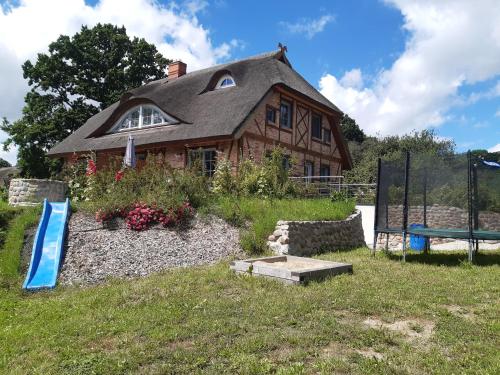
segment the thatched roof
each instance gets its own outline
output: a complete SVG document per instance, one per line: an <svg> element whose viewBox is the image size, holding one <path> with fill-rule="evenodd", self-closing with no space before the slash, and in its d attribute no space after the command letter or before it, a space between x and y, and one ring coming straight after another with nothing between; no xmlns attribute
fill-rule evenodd
<svg viewBox="0 0 500 375"><path fill-rule="evenodd" d="M128 132L109 134L107 132L124 112L134 103L153 103L165 112L178 120L178 124L133 131L136 145L144 145L163 142L189 140L201 138L233 135L255 107L272 87L277 85L285 87L308 97L327 109L340 113L339 109L321 94L293 69L283 52L279 50L238 61L219 65L189 73L173 80L161 79L131 90L123 95L120 102L115 103L89 119L85 124L49 151L49 155L58 155L76 152L126 147ZM236 86L220 90L210 90L224 73L230 73L235 80Z"/></svg>

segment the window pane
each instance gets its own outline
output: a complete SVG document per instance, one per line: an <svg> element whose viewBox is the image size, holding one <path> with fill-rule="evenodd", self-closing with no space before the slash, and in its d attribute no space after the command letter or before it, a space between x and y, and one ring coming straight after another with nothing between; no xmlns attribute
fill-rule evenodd
<svg viewBox="0 0 500 375"><path fill-rule="evenodd" d="M280 126L282 127L291 128L291 107L290 103L286 102L282 102L280 106Z"/></svg>
<svg viewBox="0 0 500 375"><path fill-rule="evenodd" d="M313 114L312 119L312 137L316 138L321 139L322 134L321 121L321 116Z"/></svg>
<svg viewBox="0 0 500 375"><path fill-rule="evenodd" d="M321 165L320 170L320 176L330 176L330 166L328 165ZM325 178L321 179L320 180L324 182L328 180Z"/></svg>
<svg viewBox="0 0 500 375"><path fill-rule="evenodd" d="M323 137L324 142L329 143L331 142L331 130L329 129L323 129L323 135L324 139Z"/></svg>
<svg viewBox="0 0 500 375"><path fill-rule="evenodd" d="M268 108L267 111L267 121L274 124L275 122L275 110L272 108Z"/></svg>
<svg viewBox="0 0 500 375"><path fill-rule="evenodd" d="M136 128L139 126L140 114L139 109L135 111L133 111L130 115L130 120L131 118L130 124L130 128Z"/></svg>
<svg viewBox="0 0 500 375"><path fill-rule="evenodd" d="M143 126L151 125L152 123L152 114L153 110L149 107L143 107L142 113L143 117Z"/></svg>
<svg viewBox="0 0 500 375"><path fill-rule="evenodd" d="M290 157L289 155L284 155L282 161L282 163L283 169L288 170L291 168Z"/></svg>
<svg viewBox="0 0 500 375"><path fill-rule="evenodd" d="M120 123L119 129L126 129L130 127L130 114L123 119L121 125Z"/></svg>
<svg viewBox="0 0 500 375"><path fill-rule="evenodd" d="M153 124L158 124L166 122L162 115L157 111L154 111L153 114Z"/></svg>

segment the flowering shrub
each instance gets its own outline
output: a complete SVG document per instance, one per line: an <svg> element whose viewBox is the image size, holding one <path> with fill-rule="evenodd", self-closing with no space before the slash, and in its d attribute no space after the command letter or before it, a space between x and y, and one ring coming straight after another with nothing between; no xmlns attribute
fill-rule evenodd
<svg viewBox="0 0 500 375"><path fill-rule="evenodd" d="M95 161L92 159L88 159L86 173L87 176L95 175L97 171L97 169Z"/></svg>
<svg viewBox="0 0 500 375"><path fill-rule="evenodd" d="M120 170L116 172L115 177L115 181L118 182L123 178L125 172L123 171L125 170Z"/></svg>
<svg viewBox="0 0 500 375"><path fill-rule="evenodd" d="M133 209L129 211L126 217L126 223L128 228L133 230L140 231L147 229L153 224L160 223L165 227L167 227L180 224L190 219L194 216L194 210L188 202L184 202L181 206L176 209L170 208L165 213L163 209L155 207L156 206L151 207L145 204L136 204Z"/></svg>
<svg viewBox="0 0 500 375"><path fill-rule="evenodd" d="M148 206L144 204L136 204L134 208L127 213L126 219L126 223L128 228L134 230L139 231L147 229L152 222L157 218L158 214L155 209Z"/></svg>
<svg viewBox="0 0 500 375"><path fill-rule="evenodd" d="M175 208L170 208L165 211L154 204L150 206L144 203L135 203L132 207L105 211L101 209L96 212L96 221L103 223L103 224L117 217L121 217L124 218L127 226L130 230L140 231L148 229L150 226L158 223L165 227L170 227L175 225L179 225L188 221L194 216L194 210L188 201Z"/></svg>
<svg viewBox="0 0 500 375"><path fill-rule="evenodd" d="M79 155L74 153L71 158L69 163L65 164L58 178L59 178L68 183L69 193L72 201L75 202L84 201L88 199L88 194L91 189L91 187L94 175L97 171L95 161L95 154L92 153L83 155Z"/></svg>

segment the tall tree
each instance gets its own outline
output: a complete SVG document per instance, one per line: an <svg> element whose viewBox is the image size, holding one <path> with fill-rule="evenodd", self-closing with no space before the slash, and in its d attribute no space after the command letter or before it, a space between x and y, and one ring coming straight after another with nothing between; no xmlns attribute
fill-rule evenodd
<svg viewBox="0 0 500 375"><path fill-rule="evenodd" d="M366 135L356 122L356 121L346 114L344 114L340 122L340 126L343 134L347 141L357 142L358 143L362 143L366 139Z"/></svg>
<svg viewBox="0 0 500 375"><path fill-rule="evenodd" d="M154 45L135 37L130 39L124 27L119 27L109 24L98 24L92 28L85 26L72 37L62 35L54 42L50 44L48 53L39 53L36 62L26 61L22 67L24 77L32 88L25 97L25 105L20 119L11 123L4 118L0 128L10 135L4 143L4 149L8 149L14 144L18 146L18 165L25 176L45 178L57 171L59 163L44 156L48 150L78 128L90 117L119 99L123 92L152 80L163 78L169 61L160 54Z"/></svg>
<svg viewBox="0 0 500 375"><path fill-rule="evenodd" d="M8 167L12 167L12 165L6 160L2 158L0 158L0 168Z"/></svg>
<svg viewBox="0 0 500 375"><path fill-rule="evenodd" d="M367 137L363 143L349 142L349 147L353 160L353 168L345 173L346 181L352 183L375 183L377 171L377 158L393 159L403 158L407 150L416 154L422 154L442 156L452 155L454 152L454 142L446 139L438 138L433 130L424 130L400 136L388 136L383 138Z"/></svg>

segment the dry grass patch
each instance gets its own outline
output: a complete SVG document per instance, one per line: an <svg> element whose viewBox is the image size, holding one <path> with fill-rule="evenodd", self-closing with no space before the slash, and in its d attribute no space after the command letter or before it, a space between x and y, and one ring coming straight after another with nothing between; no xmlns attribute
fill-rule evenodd
<svg viewBox="0 0 500 375"><path fill-rule="evenodd" d="M384 329L398 333L405 337L410 341L414 341L417 340L426 342L432 337L435 325L433 322L427 320L419 319L396 320L392 323L388 323L376 318L368 318L362 322L370 328L379 329Z"/></svg>
<svg viewBox="0 0 500 375"><path fill-rule="evenodd" d="M469 310L463 307L456 305L443 305L442 307L448 311L449 313L453 315L467 320L471 320L472 321L476 319L476 316L473 311L469 311Z"/></svg>

